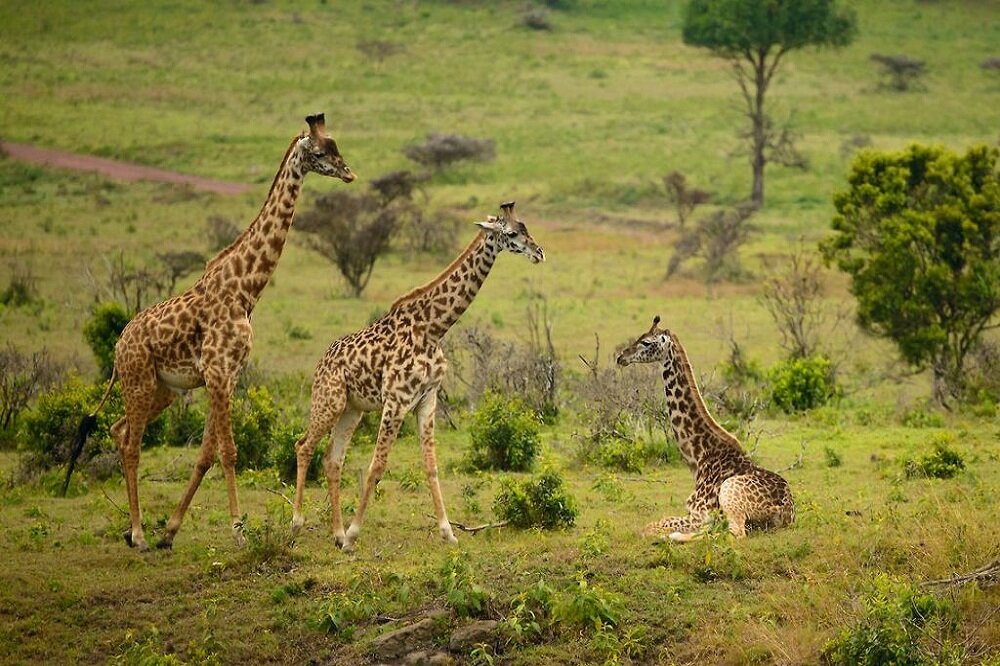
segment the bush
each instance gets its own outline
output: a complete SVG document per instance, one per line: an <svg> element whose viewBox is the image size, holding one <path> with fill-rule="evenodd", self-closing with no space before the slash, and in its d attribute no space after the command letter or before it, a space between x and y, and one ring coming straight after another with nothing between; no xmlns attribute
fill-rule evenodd
<svg viewBox="0 0 1000 666"><path fill-rule="evenodd" d="M842 457L836 450L829 446L824 446L824 457L826 466L831 468L840 467L842 464Z"/></svg>
<svg viewBox="0 0 1000 666"><path fill-rule="evenodd" d="M291 427L282 427L276 434L272 446L271 459L280 476L281 480L286 483L295 483L297 474L297 452L295 447L299 437ZM306 480L312 482L317 481L320 477L323 465L324 448L316 447L306 473Z"/></svg>
<svg viewBox="0 0 1000 666"><path fill-rule="evenodd" d="M289 428L284 424L282 415L279 411L267 387L261 385L248 388L245 396L238 396L233 400L232 413L233 434L238 453L236 467L238 471L249 469L262 469L270 466L273 462L271 452L277 439L287 439L290 435Z"/></svg>
<svg viewBox="0 0 1000 666"><path fill-rule="evenodd" d="M0 438L4 438L15 425L19 416L39 391L44 390L55 384L62 369L59 363L55 362L46 350L29 355L20 351L12 343L8 343L6 349L0 350Z"/></svg>
<svg viewBox="0 0 1000 666"><path fill-rule="evenodd" d="M87 384L77 377L72 375L63 386L41 394L33 407L22 415L18 431L19 450L27 454L24 464L32 471L42 470L67 463L70 452L70 446L83 416L90 413L98 404L106 388L105 384ZM120 393L116 386L109 401L97 416L98 423L79 459L84 463L101 451L114 451L116 447L110 435L110 426L124 414Z"/></svg>
<svg viewBox="0 0 1000 666"><path fill-rule="evenodd" d="M175 401L160 417L162 432L159 443L169 446L186 446L191 444L200 443L204 432L206 417L202 410L194 406L186 396Z"/></svg>
<svg viewBox="0 0 1000 666"><path fill-rule="evenodd" d="M468 467L478 470L527 471L531 469L539 451L539 421L533 411L527 408L518 396L505 397L488 391L481 400L474 414L470 432L472 444L467 460Z"/></svg>
<svg viewBox="0 0 1000 666"><path fill-rule="evenodd" d="M428 135L425 144L407 146L403 151L406 157L426 167L439 171L459 161L472 160L483 162L488 162L494 160L496 153L494 141L490 139L482 139L454 134L433 133Z"/></svg>
<svg viewBox="0 0 1000 666"><path fill-rule="evenodd" d="M955 439L953 435L946 435L934 440L932 451L919 458L904 460L904 466L907 478L919 477L945 479L951 478L965 469L965 464L961 455L948 445Z"/></svg>
<svg viewBox="0 0 1000 666"><path fill-rule="evenodd" d="M834 666L913 666L962 663L963 650L960 643L951 641L957 634L958 614L953 605L949 602L905 584L895 583L884 575L880 575L862 601L863 615L854 625L845 629L835 638L827 642L822 651L822 663Z"/></svg>
<svg viewBox="0 0 1000 666"><path fill-rule="evenodd" d="M640 441L633 439L615 439L607 440L597 451L597 458L600 465L605 468L618 470L623 472L640 473L647 456L646 448Z"/></svg>
<svg viewBox="0 0 1000 666"><path fill-rule="evenodd" d="M780 363L771 369L771 396L773 403L788 414L805 411L821 406L836 394L835 382L830 361L822 356L817 355L805 358L790 359Z"/></svg>
<svg viewBox="0 0 1000 666"><path fill-rule="evenodd" d="M497 516L515 527L524 528L539 527L543 529L553 529L572 526L578 514L573 497L567 493L563 486L563 480L555 471L547 470L538 477L519 483L509 478L503 480L500 491L494 500L493 509Z"/></svg>
<svg viewBox="0 0 1000 666"><path fill-rule="evenodd" d="M873 53L869 58L874 62L878 63L882 68L883 80L880 85L885 88L900 92L908 91L919 86L919 80L925 75L927 70L925 61L900 54L894 55Z"/></svg>
<svg viewBox="0 0 1000 666"><path fill-rule="evenodd" d="M576 586L563 595L555 605L552 612L555 621L572 626L596 631L606 627L614 627L619 623L622 601L618 596L604 591L599 586L589 584L583 575L578 575Z"/></svg>
<svg viewBox="0 0 1000 666"><path fill-rule="evenodd" d="M84 326L83 331L84 338L93 352L102 376L106 379L110 377L114 368L115 346L123 330L130 320L131 316L125 307L116 302L105 302L95 306L89 319Z"/></svg>

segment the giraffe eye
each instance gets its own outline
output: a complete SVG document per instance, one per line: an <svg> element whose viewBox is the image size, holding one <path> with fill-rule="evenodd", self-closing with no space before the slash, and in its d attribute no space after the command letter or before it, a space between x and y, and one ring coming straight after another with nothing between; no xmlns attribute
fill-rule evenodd
<svg viewBox="0 0 1000 666"><path fill-rule="evenodd" d="M313 155L315 158L320 159L324 157L325 156L325 152L314 152Z"/></svg>
<svg viewBox="0 0 1000 666"><path fill-rule="evenodd" d="M508 237L512 238L516 237L518 232L514 230L510 230L505 232Z"/></svg>
<svg viewBox="0 0 1000 666"><path fill-rule="evenodd" d="M640 340L640 344L644 347L648 347L652 345L653 344L651 341L647 340Z"/></svg>

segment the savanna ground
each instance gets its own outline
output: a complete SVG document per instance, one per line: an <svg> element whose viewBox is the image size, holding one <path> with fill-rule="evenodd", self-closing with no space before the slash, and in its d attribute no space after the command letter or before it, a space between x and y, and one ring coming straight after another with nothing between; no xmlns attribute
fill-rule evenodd
<svg viewBox="0 0 1000 666"><path fill-rule="evenodd" d="M470 222L511 198L548 257L541 266L504 256L459 326L478 323L511 340L523 337L527 308L546 300L557 350L567 373L581 373L599 335L604 364L614 346L644 330L655 313L688 345L696 371L708 379L728 354L730 338L766 366L781 358L776 329L757 297L765 264L824 237L849 161L841 145L860 134L882 150L918 141L956 147L996 141L1000 78L977 67L1000 43L998 8L989 2L857 2L860 36L846 50L792 54L770 97L779 117L792 113L809 169L770 168L759 232L741 253L752 278L706 287L695 274L663 279L676 230L658 178L676 168L728 206L750 189L745 157L733 154L741 112L725 64L680 43L678 3L578 3L551 14L553 32L533 32L519 25L520 3L372 3L91 4L6 2L0 9L0 123L4 139L121 159L216 178L257 183L251 195L225 198L152 183L124 184L0 160L0 281L28 261L41 296L33 305L0 310L2 338L30 351L46 349L92 378L96 367L79 333L95 299L91 280L118 249L139 266L164 249L206 251L205 219L218 214L245 226L256 212L286 145L308 112L323 110L348 162L363 178L409 166L399 149L437 130L494 138L497 160L450 169L427 184L427 211L456 211ZM912 584L976 568L1000 555L996 489L1000 476L1000 422L990 408L938 414L925 406L929 380L898 372L891 347L842 325L825 336L839 363L845 395L833 404L795 418L771 412L754 422L760 463L787 471L799 512L793 528L736 542L721 536L683 547L651 544L637 536L641 526L666 512L679 513L692 484L686 468L665 464L615 477L576 458L582 402L567 392L560 421L543 429L543 460L563 473L582 510L575 528L556 532L493 530L460 537L457 551L438 541L413 435L400 439L354 555L335 550L325 517L324 489L308 488L308 530L287 549L287 509L269 473L247 473L241 480L241 498L252 525L250 548L237 550L230 540L221 475L210 473L171 552L139 556L121 543L122 481L77 482L70 499L53 498L45 482L4 488L0 507L0 660L13 663L128 662L159 654L190 662L362 662L369 637L447 603L440 571L458 553L489 598L487 616L511 617L511 599L542 581L568 596L582 578L617 602L618 628L599 631L565 622L532 641L496 646L499 662L816 663L824 643L860 620L886 580ZM292 241L255 315L254 367L294 387L282 395L300 412L308 402L309 373L330 340L361 326L401 293L435 275L449 258L396 252L380 262L362 299L352 299L329 264L296 240ZM458 430L438 426L444 494L452 518L469 524L488 520L498 479L457 469L469 443L465 418L457 414ZM968 586L944 593L960 617L950 641L965 644L966 662L997 658L999 593ZM172 512L196 453L190 447L144 451L139 489L151 532ZM931 69L922 89L902 95L882 90L868 56L877 50L926 58ZM964 456L967 470L951 480L906 480L901 463L944 439ZM325 619L346 593L378 608L339 632ZM361 55L357 42L391 40L404 50L379 62ZM371 451L358 444L348 455L349 497ZM842 278L827 275L829 306L851 307ZM311 176L300 209L318 194L343 185ZM0 452L4 477L18 468L17 451ZM474 232L459 226L456 251ZM843 459L831 467L826 447Z"/></svg>

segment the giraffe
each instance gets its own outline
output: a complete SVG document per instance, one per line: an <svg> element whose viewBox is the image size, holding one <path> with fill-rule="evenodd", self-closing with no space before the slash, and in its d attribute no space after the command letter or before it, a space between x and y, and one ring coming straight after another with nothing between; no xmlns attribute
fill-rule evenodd
<svg viewBox="0 0 1000 666"><path fill-rule="evenodd" d="M233 534L238 546L244 543L235 478L236 451L230 418L231 398L237 380L252 347L251 315L281 256L305 175L309 172L339 178L347 184L356 179L325 128L324 113L306 117L310 129L292 139L258 216L240 236L207 263L204 274L188 291L140 312L125 327L116 345L114 369L106 392L98 408L81 423L66 476L66 485L87 435L116 380L121 380L125 415L110 428L121 457L129 503L131 528L122 535L128 545L145 552L148 548L142 526L137 484L137 472L142 436L147 425L172 403L178 393L205 386L209 397L209 410L200 451L186 491L168 522L157 547L170 548L187 509L204 476L218 454L225 477Z"/></svg>
<svg viewBox="0 0 1000 666"><path fill-rule="evenodd" d="M660 317L656 316L650 329L618 354L617 363L623 367L633 363L661 362L669 419L682 456L695 478L695 489L686 502L688 516L668 517L645 526L644 535L667 535L673 541L689 541L709 518L709 511L720 509L726 517L731 533L739 538L745 536L748 522L752 527L784 527L794 522L794 505L788 482L778 474L754 464L742 449L738 440L714 420L707 410L693 373L686 351L675 334L659 327Z"/></svg>
<svg viewBox="0 0 1000 666"><path fill-rule="evenodd" d="M309 424L303 437L297 443L297 474L292 523L293 532L300 530L304 522L302 506L306 473L317 442L330 432L331 436L324 458L335 543L346 552L353 550L372 493L385 471L388 455L405 414L414 408L427 479L441 536L450 543L457 543L446 514L438 478L434 434L437 394L448 364L438 343L471 304L501 251L524 255L533 263L544 262L544 253L514 213L514 202L501 204L501 214L476 223L482 230L457 258L434 279L397 299L384 316L360 331L334 341L316 368L312 390ZM376 446L352 523L345 534L341 515L340 480L347 446L364 412L383 409Z"/></svg>

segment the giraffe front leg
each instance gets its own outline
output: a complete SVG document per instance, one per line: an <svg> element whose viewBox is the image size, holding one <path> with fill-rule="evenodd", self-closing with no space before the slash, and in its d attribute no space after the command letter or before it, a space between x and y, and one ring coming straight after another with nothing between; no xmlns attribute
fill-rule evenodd
<svg viewBox="0 0 1000 666"><path fill-rule="evenodd" d="M458 543L447 516L440 486L436 459L434 434L437 397L436 387L431 389L418 405L416 415L418 430L420 434L425 470L430 488L436 516L441 537L452 545Z"/></svg>
<svg viewBox="0 0 1000 666"><path fill-rule="evenodd" d="M375 488L380 481L385 470L389 452L398 432L405 411L396 403L386 403L383 408L377 444L368 471L357 509L350 526L346 532L342 549L346 552L352 551L356 540L360 532L368 505Z"/></svg>
<svg viewBox="0 0 1000 666"><path fill-rule="evenodd" d="M703 518L689 514L688 516L678 517L668 517L649 524L643 530L643 536L647 537L668 538L673 541L690 541L703 523Z"/></svg>
<svg viewBox="0 0 1000 666"><path fill-rule="evenodd" d="M223 381L215 388L210 388L209 395L212 415L211 420L218 449L218 454L226 483L228 504L234 541L238 547L243 547L245 543L243 514L240 509L237 491L235 468L237 452L232 430L230 403L233 390L234 380Z"/></svg>
<svg viewBox="0 0 1000 666"><path fill-rule="evenodd" d="M303 502L306 479L316 445L339 421L346 405L346 396L341 385L317 379L312 389L310 418L306 433L296 444L296 487L293 505L292 530L293 534L298 532L304 524ZM327 460L335 443L331 440L327 450L325 460Z"/></svg>

